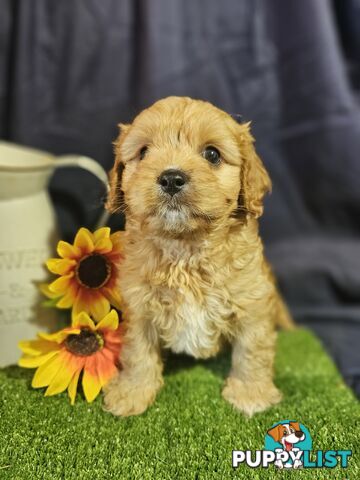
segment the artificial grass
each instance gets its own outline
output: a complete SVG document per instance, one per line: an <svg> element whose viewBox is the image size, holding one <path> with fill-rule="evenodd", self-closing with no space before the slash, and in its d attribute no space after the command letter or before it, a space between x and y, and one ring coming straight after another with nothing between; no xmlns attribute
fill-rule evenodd
<svg viewBox="0 0 360 480"><path fill-rule="evenodd" d="M284 401L278 406L247 420L220 397L220 389L230 363L228 354L206 361L197 361L181 356L170 356L167 361L165 384L154 405L142 416L123 419L116 418L102 411L100 397L90 406L78 395L75 406L71 407L65 394L45 399L40 391L31 390L30 384L33 371L12 367L0 370L0 478L13 480L100 479L194 479L263 478L360 479L358 456L360 416L359 404L343 383L336 369L312 334L304 329L293 332L280 332L276 365L276 382L284 394ZM263 449L265 432L274 422L289 418L300 422L307 426L313 438L313 450L352 449L353 453L348 469L312 469L279 472L272 466L268 469L241 466L235 470L231 467L232 450Z"/></svg>

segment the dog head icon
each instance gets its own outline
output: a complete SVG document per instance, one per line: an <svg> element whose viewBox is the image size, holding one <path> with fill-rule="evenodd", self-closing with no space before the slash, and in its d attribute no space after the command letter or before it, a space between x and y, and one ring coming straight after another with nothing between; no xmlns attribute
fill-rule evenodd
<svg viewBox="0 0 360 480"><path fill-rule="evenodd" d="M293 445L304 440L305 438L305 433L302 431L298 422L288 422L290 423L279 424L272 428L267 432L274 440L282 445L284 450L289 451L293 449Z"/></svg>

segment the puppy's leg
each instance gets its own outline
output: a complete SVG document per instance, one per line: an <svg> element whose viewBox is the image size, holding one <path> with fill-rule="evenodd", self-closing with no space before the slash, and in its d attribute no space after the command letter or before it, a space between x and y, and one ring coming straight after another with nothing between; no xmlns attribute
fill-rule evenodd
<svg viewBox="0 0 360 480"><path fill-rule="evenodd" d="M121 351L120 358L122 369L116 377L111 380L105 388L105 409L115 415L124 416L137 415L143 413L153 402L159 389L163 386L162 371L162 364L158 342L156 333L141 322L131 318L124 340L124 345Z"/></svg>
<svg viewBox="0 0 360 480"><path fill-rule="evenodd" d="M248 416L252 416L254 413L262 411L275 404L281 400L281 394L277 389L273 383L273 362L275 351L275 346L276 334L270 322L264 325L264 321L257 320L253 318L253 321L249 321L236 336L233 343L232 362L232 367L229 376L226 381L222 394L225 399Z"/></svg>

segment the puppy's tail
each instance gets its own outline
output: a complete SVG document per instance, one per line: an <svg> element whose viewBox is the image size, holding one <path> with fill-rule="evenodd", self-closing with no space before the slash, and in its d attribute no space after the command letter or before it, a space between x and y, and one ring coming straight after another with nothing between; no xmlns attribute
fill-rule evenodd
<svg viewBox="0 0 360 480"><path fill-rule="evenodd" d="M297 327L280 293L278 291L275 308L274 321L276 326L282 329L287 330L293 330Z"/></svg>

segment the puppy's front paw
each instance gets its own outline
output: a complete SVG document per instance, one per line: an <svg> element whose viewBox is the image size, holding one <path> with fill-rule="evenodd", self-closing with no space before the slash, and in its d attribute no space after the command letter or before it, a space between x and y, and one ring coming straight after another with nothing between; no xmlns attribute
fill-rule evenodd
<svg viewBox="0 0 360 480"><path fill-rule="evenodd" d="M229 377L226 382L222 392L222 396L237 409L241 411L246 415L250 417L254 414L262 411L280 402L282 397L280 392L271 381L263 384L244 383L240 380L233 377Z"/></svg>
<svg viewBox="0 0 360 480"><path fill-rule="evenodd" d="M161 380L156 384L150 384L145 382L141 385L123 373L119 373L116 377L109 382L104 389L104 410L105 410L115 415L123 417L142 414L153 402L157 392L162 385Z"/></svg>

